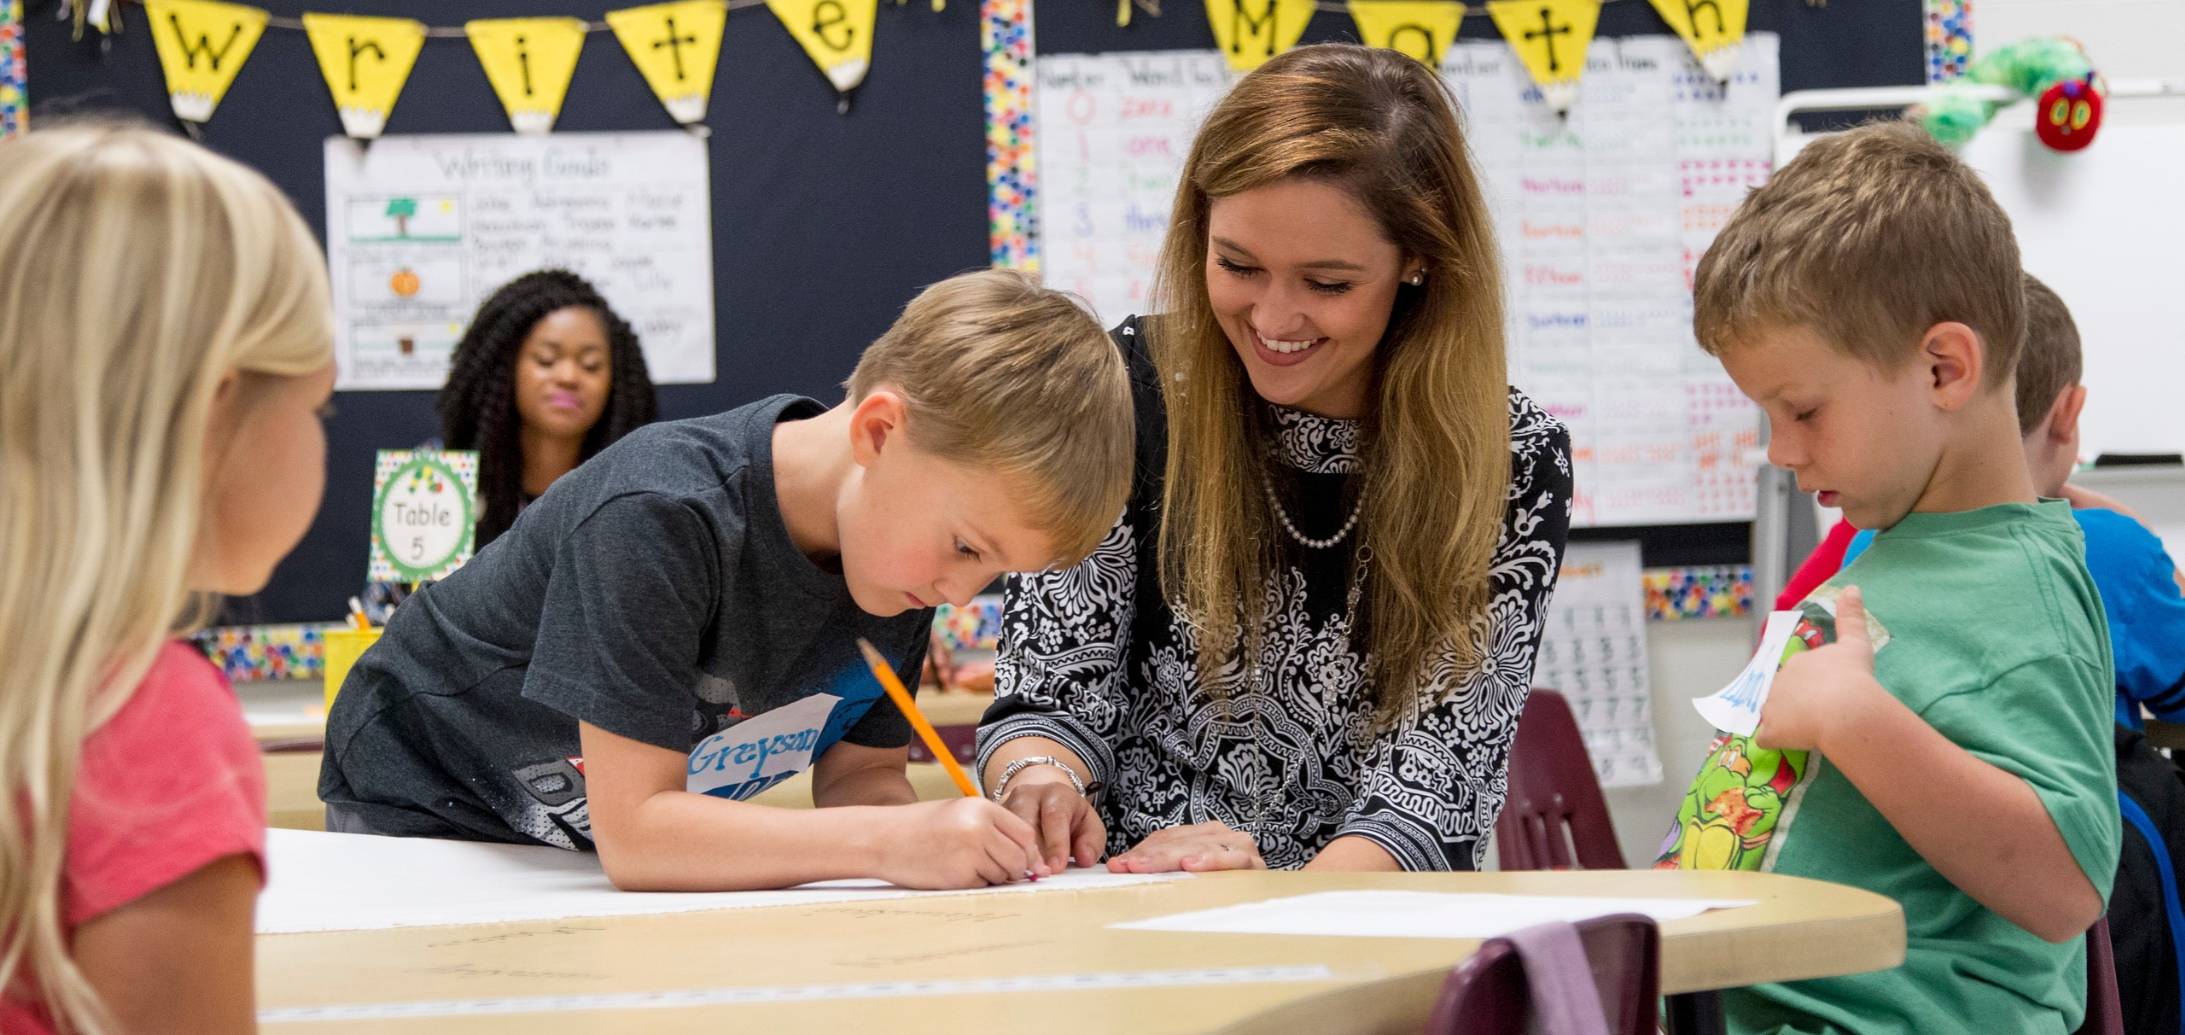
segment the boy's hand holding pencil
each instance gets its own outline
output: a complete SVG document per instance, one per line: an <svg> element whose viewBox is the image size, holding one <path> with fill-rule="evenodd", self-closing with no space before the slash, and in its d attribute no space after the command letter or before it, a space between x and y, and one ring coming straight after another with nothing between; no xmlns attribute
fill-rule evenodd
<svg viewBox="0 0 2185 1035"><path fill-rule="evenodd" d="M975 887L1050 876L1054 871L1042 857L1033 826L1006 809L984 799L919 709L886 659L862 637L857 644L879 683L965 796L952 801L926 802L892 809L901 825L881 832L879 877L903 887L929 889Z"/></svg>

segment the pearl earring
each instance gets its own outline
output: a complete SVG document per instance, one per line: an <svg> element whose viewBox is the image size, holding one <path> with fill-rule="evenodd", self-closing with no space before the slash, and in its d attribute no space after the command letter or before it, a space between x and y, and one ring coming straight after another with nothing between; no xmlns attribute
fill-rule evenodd
<svg viewBox="0 0 2185 1035"><path fill-rule="evenodd" d="M1425 278L1425 272L1423 269L1416 272L1409 277L1406 282L1410 285L1415 287L1423 285Z"/></svg>

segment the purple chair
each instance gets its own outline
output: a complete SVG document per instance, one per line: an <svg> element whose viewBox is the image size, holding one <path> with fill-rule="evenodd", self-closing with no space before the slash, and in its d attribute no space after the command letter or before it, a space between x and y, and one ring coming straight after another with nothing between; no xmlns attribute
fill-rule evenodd
<svg viewBox="0 0 2185 1035"><path fill-rule="evenodd" d="M1507 800L1495 826L1498 860L1503 870L1592 869L1625 869L1626 864L1615 837L1601 790L1570 707L1558 691L1534 687L1523 710L1509 764Z"/></svg>
<svg viewBox="0 0 2185 1035"><path fill-rule="evenodd" d="M1596 993L1608 1035L1656 1035L1659 985L1659 936L1654 920L1638 914L1620 914L1579 921L1574 926L1583 957L1560 965L1580 968L1578 975L1559 971L1553 956L1533 949L1549 925L1486 940L1446 981L1426 1027L1426 1035L1523 1035L1536 1020L1545 1035L1569 1035L1559 1029L1574 1027L1565 1011L1574 1003L1567 996L1572 988L1590 988ZM1581 1031L1599 1031L1588 1024Z"/></svg>
<svg viewBox="0 0 2185 1035"><path fill-rule="evenodd" d="M2114 955L2107 922L2104 915L2087 932L2087 972L2088 988L2086 1014L2076 1035L2124 1035L2122 1008L2117 987Z"/></svg>

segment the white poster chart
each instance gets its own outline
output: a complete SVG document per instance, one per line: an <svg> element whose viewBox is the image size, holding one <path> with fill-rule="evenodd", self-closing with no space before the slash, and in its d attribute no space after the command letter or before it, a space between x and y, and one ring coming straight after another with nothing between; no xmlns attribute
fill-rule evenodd
<svg viewBox="0 0 2185 1035"><path fill-rule="evenodd" d="M268 882L257 903L256 934L276 934L665 914L708 910L886 900L919 896L1088 892L1190 878L1188 874L1114 875L1101 868L1079 868L1039 881L960 891L915 891L874 880L825 881L784 890L705 893L623 892L612 887L595 855L548 847L276 829L268 830Z"/></svg>
<svg viewBox="0 0 2185 1035"><path fill-rule="evenodd" d="M480 303L516 276L544 268L565 268L588 279L636 332L655 384L706 383L715 380L714 315L709 162L705 141L684 132L384 136L367 148L343 136L325 140L326 237L336 318L338 390L438 389L446 380L450 355Z"/></svg>
<svg viewBox="0 0 2185 1035"><path fill-rule="evenodd" d="M1598 778L1604 788L1659 784L1664 773L1655 740L1639 544L1635 542L1573 542L1567 547L1536 657L1533 686L1554 689L1568 700Z"/></svg>
<svg viewBox="0 0 2185 1035"><path fill-rule="evenodd" d="M1115 929L1174 932L1279 935L1484 939L1543 923L1570 922L1611 914L1638 913L1660 922L1688 918L1710 910L1749 906L1754 900L1621 897L1546 896L1402 891L1337 891L1286 897L1110 925Z"/></svg>
<svg viewBox="0 0 2185 1035"><path fill-rule="evenodd" d="M1698 259L1748 189L1764 182L1773 164L1773 109L1779 97L1778 37L1756 32L1746 38L1733 80L1717 85L1673 35L1595 39L1578 103L1566 121L1555 116L1508 47L1499 41L1457 41L1445 54L1442 73L1457 98L1504 256L1512 381L1572 429L1575 468L1574 525L1593 526L1742 521L1754 517L1760 416L1691 336L1691 282ZM1148 309L1147 290L1185 158L1200 122L1233 81L1217 51L1039 55L1035 102L1041 269L1047 284L1081 294L1107 324Z"/></svg>

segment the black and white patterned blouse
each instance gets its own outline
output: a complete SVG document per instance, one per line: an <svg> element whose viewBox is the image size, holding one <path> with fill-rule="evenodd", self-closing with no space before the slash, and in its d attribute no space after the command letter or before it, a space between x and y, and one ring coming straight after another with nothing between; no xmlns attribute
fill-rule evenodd
<svg viewBox="0 0 2185 1035"><path fill-rule="evenodd" d="M1073 568L1009 579L997 672L997 698L978 733L981 770L998 746L1025 735L1052 738L1084 758L1105 790L1096 796L1112 853L1126 850L1160 828L1215 820L1252 835L1269 867L1300 867L1337 836L1368 837L1409 870L1476 869L1505 796L1508 752L1529 686L1544 613L1557 575L1568 528L1572 481L1567 431L1514 388L1509 394L1512 477L1504 527L1493 561L1490 609L1470 632L1482 662L1462 672L1447 651L1430 661L1414 707L1379 727L1352 631L1363 589L1354 538L1328 548L1306 548L1282 533L1283 560L1265 592L1266 622L1255 663L1234 663L1219 673L1222 697L1201 686L1194 632L1170 611L1157 584L1156 540L1166 444L1165 413L1143 339L1146 324L1133 317L1114 332L1129 360L1137 412L1137 476L1129 509L1093 555ZM1272 439L1275 493L1301 535L1330 537L1352 512L1361 462L1358 423L1266 406L1263 425Z"/></svg>

